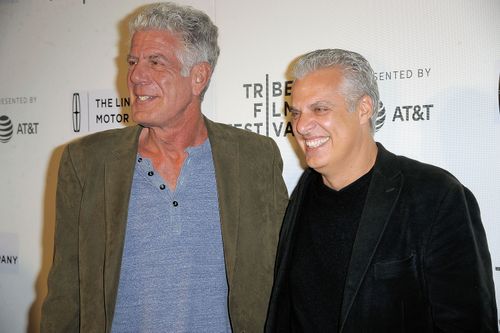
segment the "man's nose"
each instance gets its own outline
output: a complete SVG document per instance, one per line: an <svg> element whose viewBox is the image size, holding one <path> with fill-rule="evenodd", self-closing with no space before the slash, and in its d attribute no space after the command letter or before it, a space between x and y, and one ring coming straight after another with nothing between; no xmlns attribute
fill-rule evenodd
<svg viewBox="0 0 500 333"><path fill-rule="evenodd" d="M139 84L147 82L149 78L149 75L146 66L143 62L139 61L131 67L129 69L129 77L131 82L135 84Z"/></svg>
<svg viewBox="0 0 500 333"><path fill-rule="evenodd" d="M306 112L302 112L297 118L293 120L293 122L295 126L293 126L295 130L298 134L302 136L306 135L311 132L314 126L314 122L313 118L310 114Z"/></svg>

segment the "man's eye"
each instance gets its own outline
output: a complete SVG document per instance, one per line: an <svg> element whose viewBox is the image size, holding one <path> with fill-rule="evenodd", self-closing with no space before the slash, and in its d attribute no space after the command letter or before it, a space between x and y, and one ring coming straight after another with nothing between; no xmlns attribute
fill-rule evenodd
<svg viewBox="0 0 500 333"><path fill-rule="evenodd" d="M151 58L149 60L150 65L155 67L159 66L163 66L164 65L164 61L163 63L162 59L155 57Z"/></svg>
<svg viewBox="0 0 500 333"><path fill-rule="evenodd" d="M129 66L132 66L136 64L136 61L134 60L129 60L127 61Z"/></svg>

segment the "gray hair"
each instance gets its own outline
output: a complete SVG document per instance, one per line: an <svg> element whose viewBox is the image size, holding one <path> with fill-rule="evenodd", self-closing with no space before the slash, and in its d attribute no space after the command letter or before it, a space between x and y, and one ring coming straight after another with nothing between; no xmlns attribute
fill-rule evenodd
<svg viewBox="0 0 500 333"><path fill-rule="evenodd" d="M338 67L343 70L344 80L341 90L348 104L349 111L353 112L360 98L366 95L372 99L373 107L371 121L371 129L373 135L379 107L379 93L373 70L367 60L359 54L354 52L340 49L320 49L308 53L299 57L295 63L292 71L293 79L299 79L312 72L322 69L332 67Z"/></svg>
<svg viewBox="0 0 500 333"><path fill-rule="evenodd" d="M181 75L188 76L191 69L195 64L202 62L207 62L211 65L212 72L215 67L220 51L217 41L218 35L218 30L206 13L189 6L183 6L170 2L164 2L147 5L129 24L129 28L131 35L137 31L150 30L164 30L179 35L184 44L185 49L180 51L177 55L178 59L182 64Z"/></svg>

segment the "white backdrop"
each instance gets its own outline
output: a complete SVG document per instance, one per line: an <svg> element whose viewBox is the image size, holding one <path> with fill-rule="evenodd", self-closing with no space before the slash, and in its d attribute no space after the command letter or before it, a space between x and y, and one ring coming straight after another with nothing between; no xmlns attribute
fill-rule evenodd
<svg viewBox="0 0 500 333"><path fill-rule="evenodd" d="M290 85L286 73L289 64L298 55L317 48L344 48L360 52L372 63L378 79L386 116L375 138L394 152L440 166L450 171L475 194L479 202L492 256L497 295L500 295L500 236L498 222L500 215L500 157L498 146L500 142L499 82L500 62L500 4L499 0L381 1L356 0L346 1L321 0L299 1L279 0L273 1L193 0L183 1L207 12L219 27L222 53L203 107L206 115L213 119L274 137L280 147L285 163L285 178L290 192L293 188L301 170L284 113ZM65 143L88 133L125 125L128 111L125 80L128 37L126 23L132 12L147 2L132 0L0 0L0 162L2 166L0 177L0 332L38 332L41 301L46 293L46 280L52 256L56 175L62 147Z"/></svg>

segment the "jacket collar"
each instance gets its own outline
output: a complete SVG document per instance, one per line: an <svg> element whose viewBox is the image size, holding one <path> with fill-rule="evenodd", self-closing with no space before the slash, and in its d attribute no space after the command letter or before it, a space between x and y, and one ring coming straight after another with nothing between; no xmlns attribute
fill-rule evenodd
<svg viewBox="0 0 500 333"><path fill-rule="evenodd" d="M345 323L350 310L364 278L368 270L379 243L398 199L403 185L403 178L399 170L399 166L395 155L387 151L381 144L377 143L378 149L377 158L374 167L372 179L369 186L368 192L356 237L354 243L345 286L341 315L341 330Z"/></svg>
<svg viewBox="0 0 500 333"><path fill-rule="evenodd" d="M132 181L135 167L135 159L137 152L138 140L142 127L138 125L123 129L118 141L116 149L109 154L105 159L104 168L105 232L104 277L104 287L106 326L106 332L110 332L111 321L116 299L126 225L128 214L128 207Z"/></svg>
<svg viewBox="0 0 500 333"><path fill-rule="evenodd" d="M239 154L239 146L238 141L233 136L232 131L228 131L225 126L211 121L205 117L205 122L208 132L209 139L212 151L217 187L222 236L223 240L224 254L229 287L232 286L235 265L237 245L239 222L240 183Z"/></svg>

